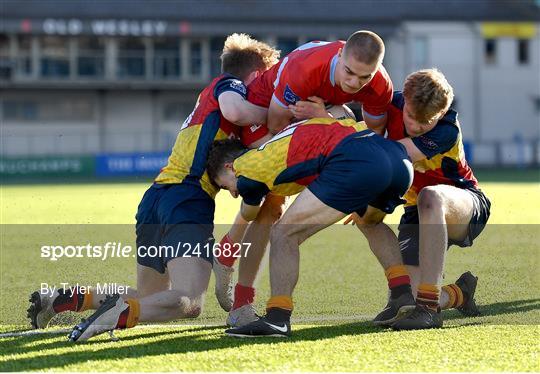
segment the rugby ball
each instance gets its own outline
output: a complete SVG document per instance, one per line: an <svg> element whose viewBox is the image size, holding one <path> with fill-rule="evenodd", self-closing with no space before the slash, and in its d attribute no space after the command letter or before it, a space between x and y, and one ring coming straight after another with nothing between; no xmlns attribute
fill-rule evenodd
<svg viewBox="0 0 540 374"><path fill-rule="evenodd" d="M345 105L331 105L326 108L326 109L330 115L334 118L339 120L348 119L354 119L356 122L356 118L353 112L350 108Z"/></svg>

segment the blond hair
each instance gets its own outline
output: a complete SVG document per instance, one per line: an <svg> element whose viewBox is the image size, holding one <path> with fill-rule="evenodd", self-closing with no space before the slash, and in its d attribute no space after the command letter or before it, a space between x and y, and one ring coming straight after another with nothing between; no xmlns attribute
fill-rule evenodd
<svg viewBox="0 0 540 374"><path fill-rule="evenodd" d="M252 72L256 70L266 70L278 62L280 54L280 51L273 48L267 44L256 40L244 33L235 33L227 37L221 56L222 68L222 72L231 74L242 80L244 80Z"/></svg>
<svg viewBox="0 0 540 374"><path fill-rule="evenodd" d="M352 56L355 60L369 65L380 62L383 60L385 52L385 48L383 40L376 33L365 30L360 30L351 35L346 42L344 49L344 53Z"/></svg>
<svg viewBox="0 0 540 374"><path fill-rule="evenodd" d="M436 117L448 110L454 98L453 90L443 74L436 68L422 70L412 73L406 78L403 91L403 95L406 101L412 108L414 119L421 123L429 123L436 119Z"/></svg>

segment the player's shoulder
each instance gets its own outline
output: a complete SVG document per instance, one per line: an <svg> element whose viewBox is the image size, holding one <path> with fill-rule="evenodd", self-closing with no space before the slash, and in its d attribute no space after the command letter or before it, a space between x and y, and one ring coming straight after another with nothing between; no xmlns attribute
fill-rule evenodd
<svg viewBox="0 0 540 374"><path fill-rule="evenodd" d="M247 88L243 81L234 76L226 73L219 76L213 80L209 87L212 87L214 97L216 98L224 92L229 91L236 92L246 98L247 92Z"/></svg>
<svg viewBox="0 0 540 374"><path fill-rule="evenodd" d="M393 95L391 102L391 105L397 109L401 111L402 111L405 103L402 91L395 91L394 90Z"/></svg>
<svg viewBox="0 0 540 374"><path fill-rule="evenodd" d="M382 95L393 89L393 85L390 77L388 73L382 63L369 84L370 88L378 95Z"/></svg>
<svg viewBox="0 0 540 374"><path fill-rule="evenodd" d="M457 117L458 115L456 110L449 109L445 115L439 120L434 128L419 138L430 141L434 141L442 147L444 148L448 148L456 144L460 139L460 130L458 121Z"/></svg>
<svg viewBox="0 0 540 374"><path fill-rule="evenodd" d="M330 42L314 41L303 44L292 52L285 58L290 66L296 66L300 68L309 69L317 68L319 66L323 66L329 64L333 56L335 56L344 45L344 42L340 41Z"/></svg>

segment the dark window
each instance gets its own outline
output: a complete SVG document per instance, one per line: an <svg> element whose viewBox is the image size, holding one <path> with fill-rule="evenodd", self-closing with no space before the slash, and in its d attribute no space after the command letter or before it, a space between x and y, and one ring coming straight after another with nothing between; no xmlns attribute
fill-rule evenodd
<svg viewBox="0 0 540 374"><path fill-rule="evenodd" d="M58 100L51 98L41 98L39 99L9 99L2 102L3 116L5 120L9 120L25 122L48 121L90 121L94 119L94 101L81 98L73 98Z"/></svg>
<svg viewBox="0 0 540 374"><path fill-rule="evenodd" d="M196 76L200 76L202 72L202 45L200 41L192 41L190 44L190 74Z"/></svg>
<svg viewBox="0 0 540 374"><path fill-rule="evenodd" d="M305 38L307 44L309 42L322 41L329 41L327 37L317 36L309 36Z"/></svg>
<svg viewBox="0 0 540 374"><path fill-rule="evenodd" d="M518 58L519 64L528 64L529 62L529 40L527 39L519 39L518 42Z"/></svg>
<svg viewBox="0 0 540 374"><path fill-rule="evenodd" d="M78 40L78 72L79 76L87 77L102 78L104 77L105 67L105 43L102 38L92 37L80 37Z"/></svg>
<svg viewBox="0 0 540 374"><path fill-rule="evenodd" d="M10 58L9 47L9 38L5 35L0 35L0 79L10 79L12 75L13 66L13 62Z"/></svg>
<svg viewBox="0 0 540 374"><path fill-rule="evenodd" d="M221 62L220 57L224 46L225 38L222 37L218 38L212 38L210 42L211 56L211 77L215 77L221 74Z"/></svg>
<svg viewBox="0 0 540 374"><path fill-rule="evenodd" d="M485 60L486 64L494 64L496 61L496 52L497 47L496 40L494 39L486 39L485 42L484 50Z"/></svg>
<svg viewBox="0 0 540 374"><path fill-rule="evenodd" d="M145 77L145 46L142 40L133 38L125 38L123 39L119 39L118 48L119 46L118 59L118 76L122 78L137 77Z"/></svg>
<svg viewBox="0 0 540 374"><path fill-rule="evenodd" d="M32 71L31 52L31 37L22 35L17 37L17 48L18 46L17 54L15 62L15 66L17 74L25 76L26 75L30 75Z"/></svg>
<svg viewBox="0 0 540 374"><path fill-rule="evenodd" d="M277 49L281 51L281 57L284 57L298 47L298 39L296 38L289 38L279 37L277 40Z"/></svg>
<svg viewBox="0 0 540 374"><path fill-rule="evenodd" d="M41 38L41 75L45 78L64 78L68 77L70 72L69 65L69 58L68 39L54 36L49 36Z"/></svg>
<svg viewBox="0 0 540 374"><path fill-rule="evenodd" d="M154 76L161 79L166 78L178 78L180 74L180 59L179 40L176 38L159 38L154 41Z"/></svg>
<svg viewBox="0 0 540 374"><path fill-rule="evenodd" d="M179 102L176 101L172 102L168 102L163 105L162 120L182 123L193 110L193 103L189 102Z"/></svg>

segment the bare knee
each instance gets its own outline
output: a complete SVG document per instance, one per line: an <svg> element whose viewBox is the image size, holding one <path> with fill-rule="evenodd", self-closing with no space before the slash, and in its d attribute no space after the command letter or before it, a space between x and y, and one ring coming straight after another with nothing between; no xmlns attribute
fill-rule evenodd
<svg viewBox="0 0 540 374"><path fill-rule="evenodd" d="M179 306L179 309L181 313L183 318L196 318L201 315L202 311L203 296L195 297L188 297L190 298L184 296Z"/></svg>
<svg viewBox="0 0 540 374"><path fill-rule="evenodd" d="M200 316L202 312L202 305L198 303L193 303L195 304L190 305L185 312L185 318L196 318Z"/></svg>
<svg viewBox="0 0 540 374"><path fill-rule="evenodd" d="M280 220L272 226L270 233L270 242L274 244L275 243L280 243L284 241L291 241L300 244L300 234L298 225L293 224L289 224ZM279 249L284 248L288 248L288 246L283 246L278 244L274 246Z"/></svg>
<svg viewBox="0 0 540 374"><path fill-rule="evenodd" d="M439 211L443 210L444 202L444 196L436 187L430 186L432 187L426 187L421 190L418 196L417 202L418 210L424 213Z"/></svg>

